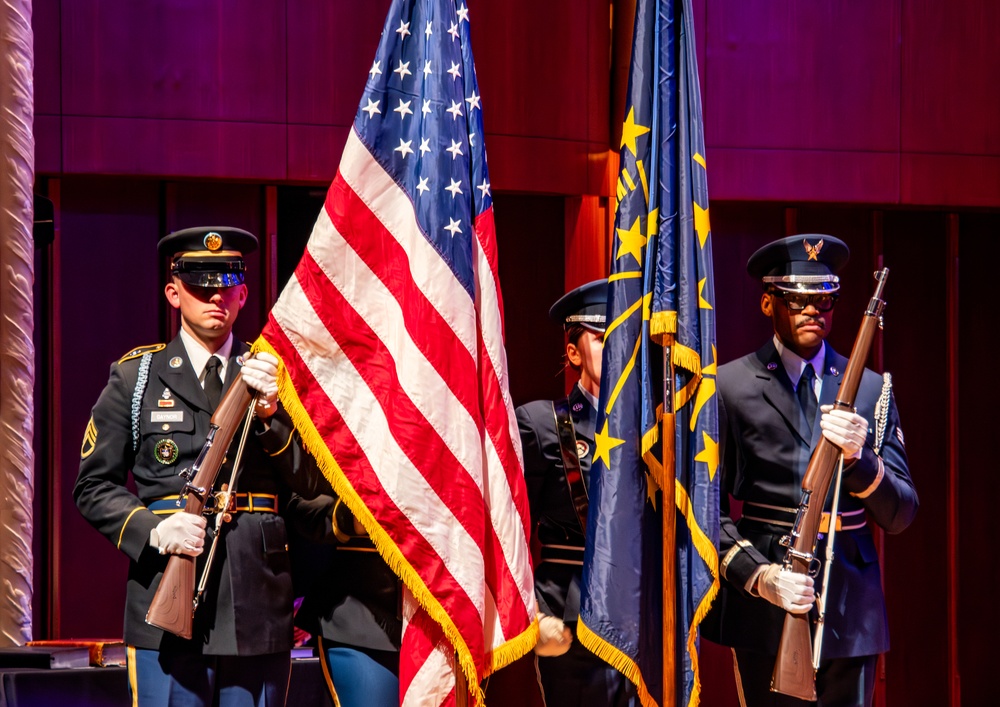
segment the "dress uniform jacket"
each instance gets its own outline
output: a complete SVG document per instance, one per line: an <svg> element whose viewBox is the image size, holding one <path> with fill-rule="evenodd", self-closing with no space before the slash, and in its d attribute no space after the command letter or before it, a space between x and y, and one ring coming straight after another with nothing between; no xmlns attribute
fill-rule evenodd
<svg viewBox="0 0 1000 707"><path fill-rule="evenodd" d="M81 465L73 496L86 519L130 558L124 628L124 641L139 648L161 650L168 646L217 655L257 655L289 650L292 643L292 588L284 520L278 513L238 511L223 528L206 593L196 613L193 640L185 641L146 624L144 618L169 558L149 546L150 531L163 518L146 507L153 501L180 494L185 482L177 473L193 464L205 441L213 411L179 336L170 343L136 349L111 366L110 379L94 407L81 452ZM267 429L256 421L248 438L236 487L237 492L287 497L289 488L312 497L319 475L313 462L298 443L286 414L280 408ZM223 388L227 391L249 351L247 345L234 341ZM133 423L133 401L140 373L140 363L145 353L152 356L136 419ZM198 559L198 577L212 536L211 530L206 538L206 551ZM220 472L218 485L229 478L228 463ZM130 470L136 492L126 487ZM132 430L139 432L135 447Z"/></svg>
<svg viewBox="0 0 1000 707"><path fill-rule="evenodd" d="M722 585L720 595L703 627L704 635L720 644L776 655L785 612L760 598L751 597L744 588L759 564L783 561L786 551L778 541L790 531L787 525L751 520L746 516L765 517L769 521L791 522L795 513L769 509L796 509L802 497L801 484L812 451L821 436L818 413L810 430L772 339L757 352L720 367L718 376L720 428L723 481L720 546ZM889 650L889 639L878 559L870 526L871 521L893 534L906 529L917 511L918 499L908 471L903 437L894 400L889 400L882 445L877 454L872 448L876 437L876 404L883 390L883 377L866 368L855 402L858 413L869 421L868 437L860 459L845 462L839 508L845 527L869 521L857 529L837 531L828 588L816 587L825 597L826 608L823 659L871 655ZM826 347L820 405L834 403L848 360ZM744 503L740 520L733 522L729 512L729 495ZM826 549L821 540L815 553L822 560Z"/></svg>
<svg viewBox="0 0 1000 707"><path fill-rule="evenodd" d="M535 570L535 589L540 611L568 622L576 622L578 618L584 541L584 532L580 525L567 484L551 401L539 400L519 407L516 412L523 449L525 477L533 526L542 548L542 561ZM588 480L595 444L596 411L578 385L573 387L568 397L570 414L573 421L577 442L577 451L584 480ZM564 564L546 560L554 556L577 561L577 564ZM580 548L578 553L563 551L562 547Z"/></svg>
<svg viewBox="0 0 1000 707"><path fill-rule="evenodd" d="M338 510L339 526L335 534L331 521L336 501L329 487L325 494L310 500L294 495L289 503L288 514L294 525L293 540L299 537L313 544L313 549L327 549L331 552L304 552L302 556L316 559L300 576L309 575L303 582L304 598L296 617L296 625L310 633L321 636L325 640L359 648L390 652L399 652L402 626L401 607L401 582L378 553L368 537L353 536L353 521L342 505ZM338 533L343 541L335 539Z"/></svg>

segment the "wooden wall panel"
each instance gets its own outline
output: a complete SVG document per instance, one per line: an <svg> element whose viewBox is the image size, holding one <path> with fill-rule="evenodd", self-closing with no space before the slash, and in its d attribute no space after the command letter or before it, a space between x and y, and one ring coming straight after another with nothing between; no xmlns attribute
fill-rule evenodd
<svg viewBox="0 0 1000 707"><path fill-rule="evenodd" d="M989 567L995 549L997 455L993 443L996 438L996 416L992 409L1000 396L1000 382L992 373L998 336L983 319L983 295L995 276L989 254L995 249L1000 228L1000 216L993 214L964 214L960 217L959 256L960 285L958 295L959 315L958 368L961 376L959 389L955 392L958 411L958 467L955 471L959 480L958 509L958 618L957 632L962 704L972 705L992 703L996 693L996 655L993 646L1000 631L1000 616L982 605L984 589L989 593L996 577L996 570Z"/></svg>
<svg viewBox="0 0 1000 707"><path fill-rule="evenodd" d="M62 171L67 174L108 174L189 177L270 181L284 180L286 173L286 130L284 125L275 124L67 116L63 118Z"/></svg>
<svg viewBox="0 0 1000 707"><path fill-rule="evenodd" d="M723 0L709 3L706 48L705 85L711 104L706 123L710 147L818 150L896 151L899 140L899 22L897 0L847 0L817 3L792 0Z"/></svg>
<svg viewBox="0 0 1000 707"><path fill-rule="evenodd" d="M937 213L884 213L884 264L891 269L887 286L883 346L886 369L891 371L911 472L921 503L915 522L899 536L885 535L884 576L890 624L891 649L886 656L886 680L889 705L948 706L947 541L947 411L949 391L945 387L946 342L941 335L945 330L945 299L946 235L944 215Z"/></svg>
<svg viewBox="0 0 1000 707"><path fill-rule="evenodd" d="M504 306L505 343L508 359L510 393L516 406L536 399L553 399L563 394L562 359L564 349L562 329L548 318L549 307L563 294L564 250L564 199L559 197L502 194L495 196L494 205L499 263L499 274Z"/></svg>
<svg viewBox="0 0 1000 707"><path fill-rule="evenodd" d="M788 149L754 149L714 147L710 143L707 148L710 199L807 202L880 203L892 204L898 202L900 193L899 156L893 153Z"/></svg>
<svg viewBox="0 0 1000 707"><path fill-rule="evenodd" d="M347 126L289 125L287 133L288 144L287 177L290 182L309 182L329 184L336 174L342 153L350 128Z"/></svg>
<svg viewBox="0 0 1000 707"><path fill-rule="evenodd" d="M355 0L298 0L287 3L288 27L288 122L294 124L346 127L352 125L378 45L381 31L390 4L389 0L368 0L360 4Z"/></svg>
<svg viewBox="0 0 1000 707"><path fill-rule="evenodd" d="M183 119L192 120L284 122L286 118L286 45L285 0L204 0L124 2L103 2L99 0L78 0L62 3L63 112L68 115Z"/></svg>
<svg viewBox="0 0 1000 707"><path fill-rule="evenodd" d="M60 68L61 52L59 32L51 30L60 26L60 0L33 0L31 22L34 33L33 57L34 61L33 83L35 115L56 115L60 114Z"/></svg>
<svg viewBox="0 0 1000 707"><path fill-rule="evenodd" d="M62 388L51 403L61 414L62 429L60 482L61 564L58 570L58 622L61 637L121 636L128 559L86 522L77 510L71 495L79 467L79 452L90 411L108 379L109 365L133 347L158 342L157 298L161 296L155 247L158 237L158 188L156 183L139 180L62 179L61 190L60 237L56 244L62 264L60 281L62 334L61 348L51 365L62 367Z"/></svg>
<svg viewBox="0 0 1000 707"><path fill-rule="evenodd" d="M35 169L36 175L56 175L62 172L61 126L63 120L58 116L36 114L34 118L33 131L35 142Z"/></svg>
<svg viewBox="0 0 1000 707"><path fill-rule="evenodd" d="M1000 155L913 154L905 152L901 157L901 201L908 204L989 207L995 208L1000 206ZM995 119L994 131L1000 132L1000 120Z"/></svg>
<svg viewBox="0 0 1000 707"><path fill-rule="evenodd" d="M934 0L900 0L902 11L902 108L901 147L904 152L1000 155L1000 131L997 127L1000 110L1000 55L997 51L997 32L1000 27L1000 5L994 0L964 0L944 3Z"/></svg>
<svg viewBox="0 0 1000 707"><path fill-rule="evenodd" d="M608 88L610 72L610 12L607 0L553 0L546 2L512 0L504 3L480 2L471 8L473 45L483 100L484 119L487 132L511 136L541 136L573 141L597 141L606 144L608 132ZM597 85L597 92L592 94L590 83Z"/></svg>

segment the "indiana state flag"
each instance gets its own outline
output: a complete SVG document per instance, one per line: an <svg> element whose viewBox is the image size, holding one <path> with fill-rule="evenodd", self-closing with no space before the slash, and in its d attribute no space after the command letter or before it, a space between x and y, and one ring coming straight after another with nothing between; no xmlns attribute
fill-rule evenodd
<svg viewBox="0 0 1000 707"><path fill-rule="evenodd" d="M636 11L628 98L621 142L618 202L595 454L592 468L579 635L582 643L635 682L642 705L695 705L699 704L698 627L718 589L718 443L714 298L704 138L690 0L638 0Z"/></svg>

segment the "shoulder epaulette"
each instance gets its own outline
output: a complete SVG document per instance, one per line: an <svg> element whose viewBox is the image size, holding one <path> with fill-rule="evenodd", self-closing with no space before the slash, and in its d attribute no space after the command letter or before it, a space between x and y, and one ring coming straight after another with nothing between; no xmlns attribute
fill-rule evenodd
<svg viewBox="0 0 1000 707"><path fill-rule="evenodd" d="M142 346L134 349L125 354L118 362L120 364L124 362L141 356L147 353L155 353L166 348L166 344L162 343L157 344Z"/></svg>

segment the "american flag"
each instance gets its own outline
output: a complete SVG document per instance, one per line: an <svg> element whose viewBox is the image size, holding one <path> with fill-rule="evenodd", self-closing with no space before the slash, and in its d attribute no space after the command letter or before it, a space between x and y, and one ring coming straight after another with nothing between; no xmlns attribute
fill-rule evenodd
<svg viewBox="0 0 1000 707"><path fill-rule="evenodd" d="M274 351L283 361L280 398L335 489L359 519L408 590L400 671L401 705L437 705L455 702L456 659L475 701L482 703L481 679L532 649L537 635L529 546L529 519L516 423L509 394L490 182L483 142L482 106L471 53L468 8L451 0L394 0L342 159L300 264L272 310L257 348Z"/></svg>

